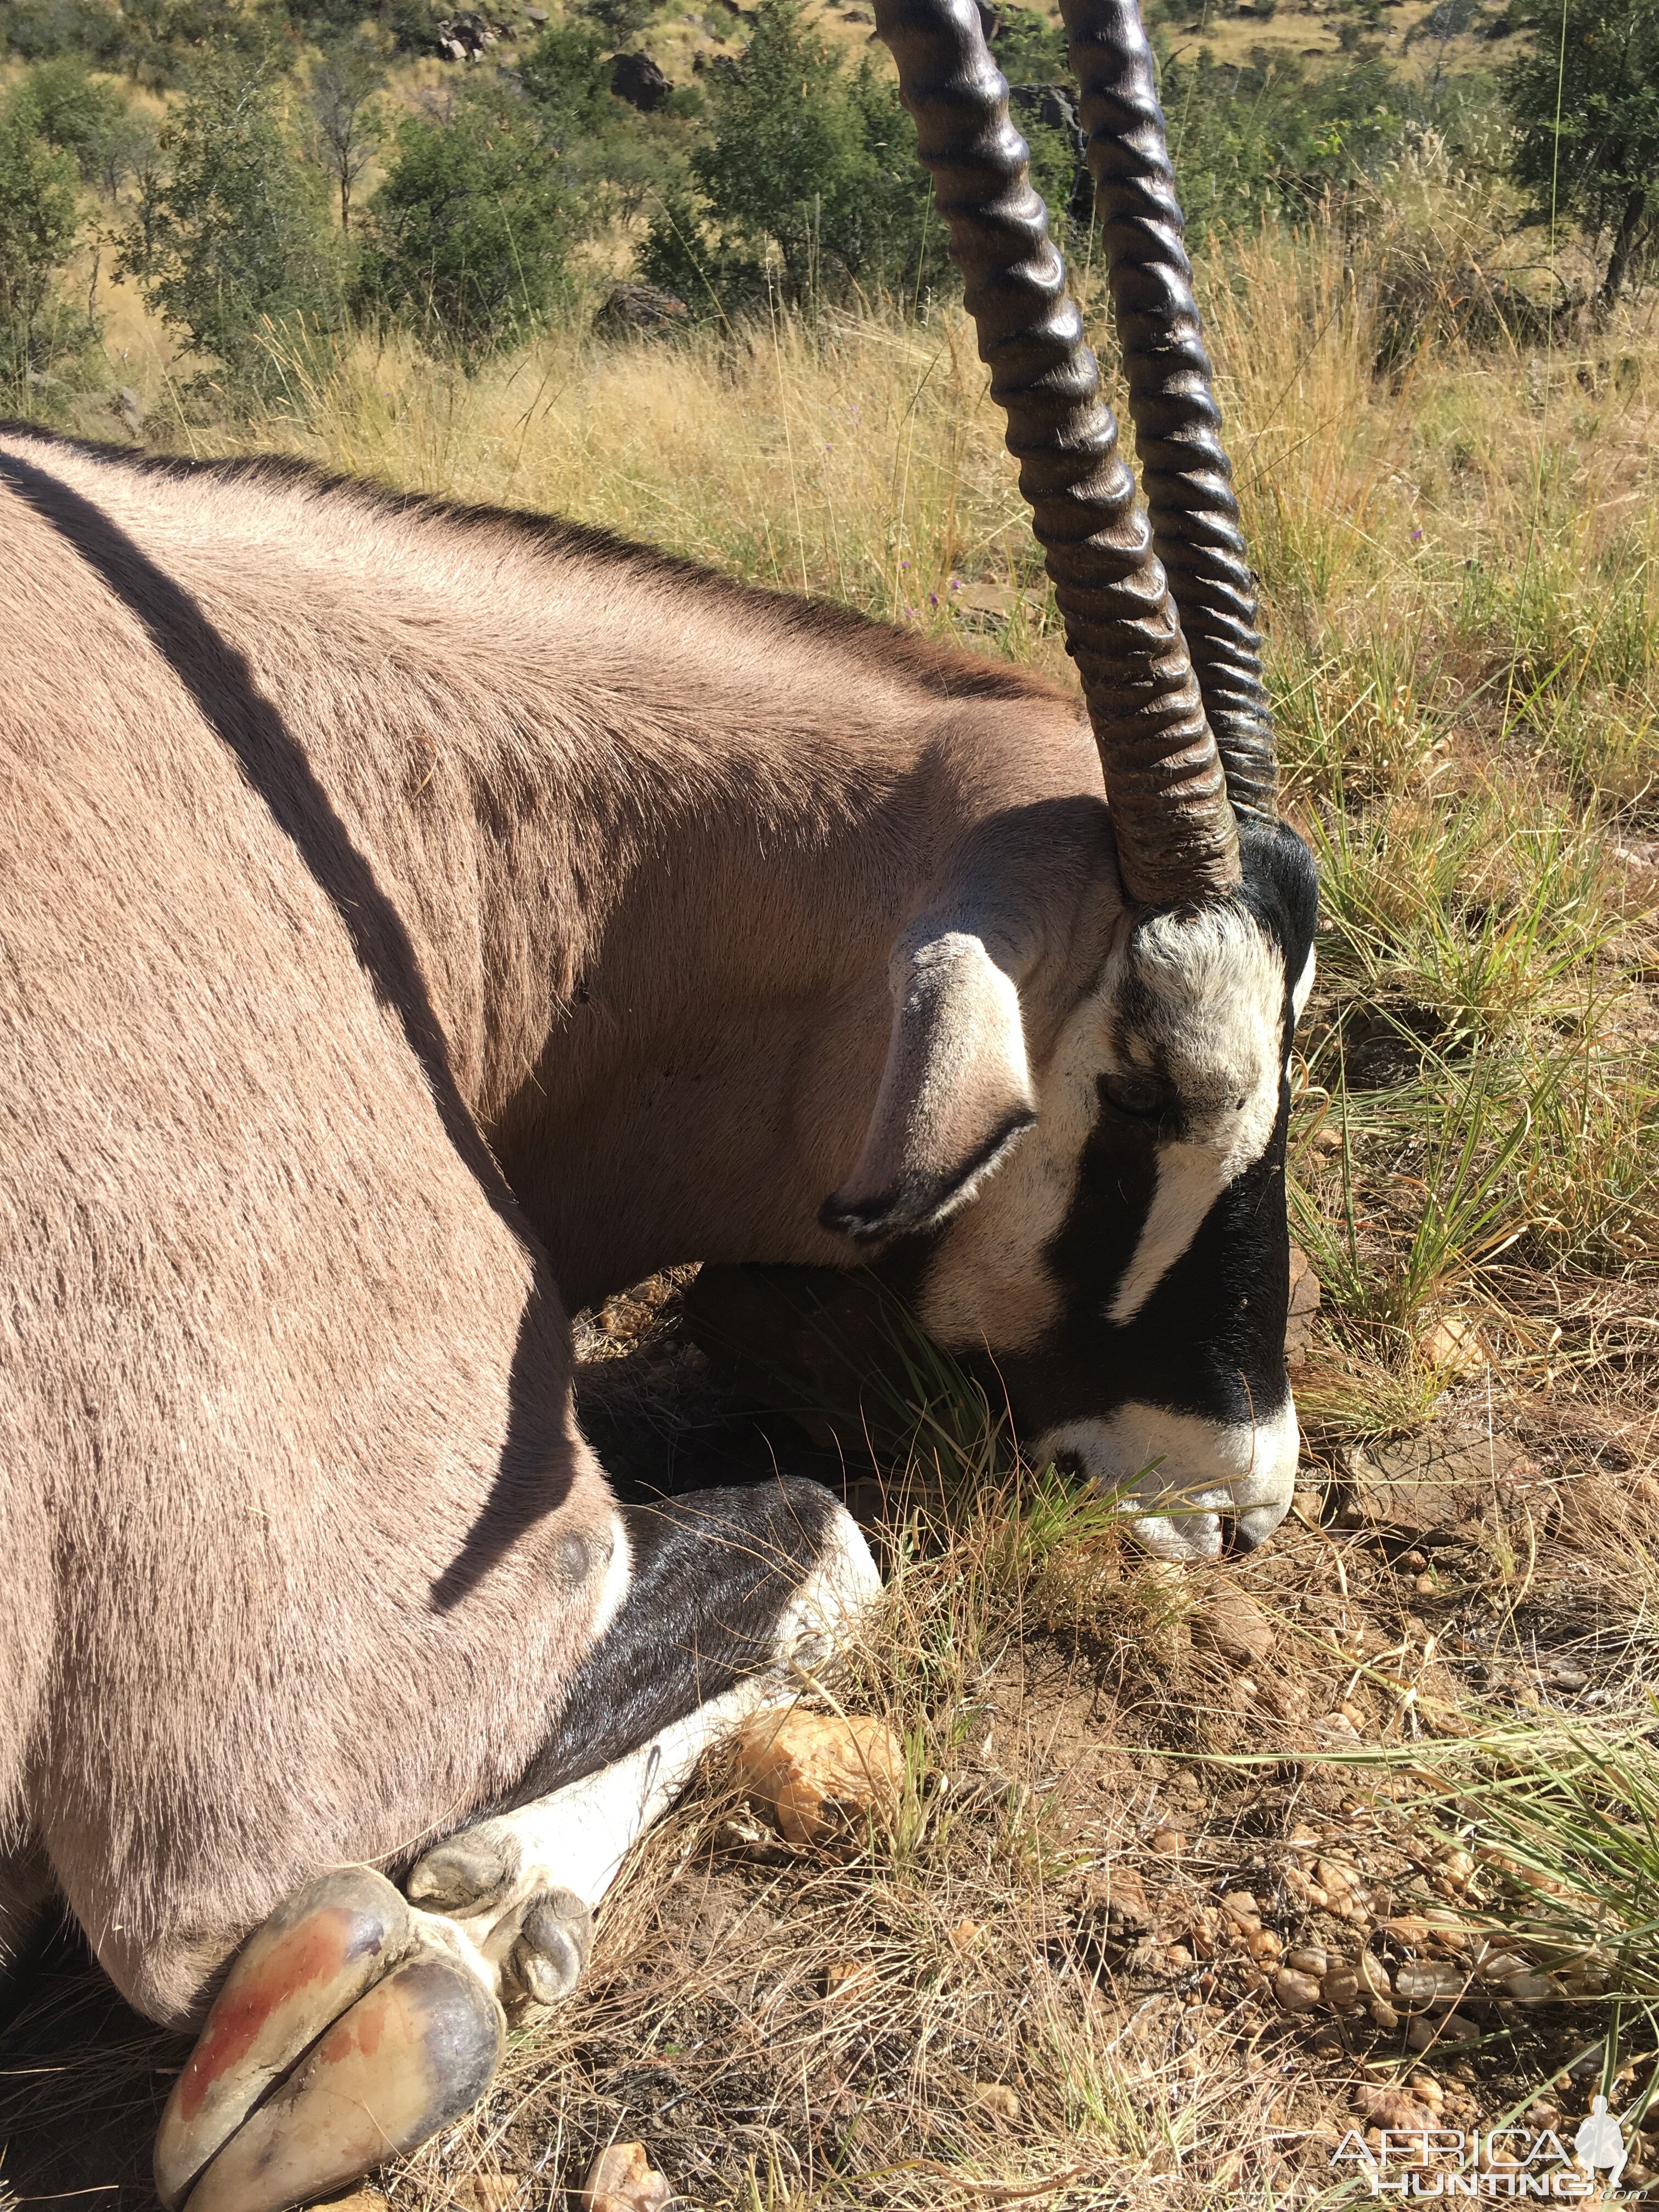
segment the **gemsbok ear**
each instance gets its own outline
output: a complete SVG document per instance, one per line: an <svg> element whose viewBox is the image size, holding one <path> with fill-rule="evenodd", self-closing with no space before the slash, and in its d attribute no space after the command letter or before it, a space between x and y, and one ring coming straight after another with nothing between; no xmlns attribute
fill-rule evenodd
<svg viewBox="0 0 1659 2212"><path fill-rule="evenodd" d="M890 971L895 1013L882 1082L858 1164L820 1210L820 1224L860 1242L871 1242L934 1225L969 1200L981 1182L1036 1116L1016 983L978 937L963 930L908 932L895 948Z"/></svg>

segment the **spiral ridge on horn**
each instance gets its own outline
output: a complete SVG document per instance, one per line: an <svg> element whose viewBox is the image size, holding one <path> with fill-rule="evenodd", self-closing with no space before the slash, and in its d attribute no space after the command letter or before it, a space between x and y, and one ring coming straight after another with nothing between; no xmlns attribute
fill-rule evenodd
<svg viewBox="0 0 1659 2212"><path fill-rule="evenodd" d="M988 50L974 0L877 0L877 28L897 60L902 100L917 125L921 160L932 176L994 398L1007 416L1007 440L1046 558L1098 744L1126 888L1145 903L1170 905L1224 893L1240 881L1237 832L1221 760L1147 517L1135 505L1134 486L1058 253L1048 236L1045 207L1029 183L1027 147L1008 118L1007 87Z"/></svg>
<svg viewBox="0 0 1659 2212"><path fill-rule="evenodd" d="M1060 0L1080 103L1136 436L1137 459L1156 550L1166 572L1236 808L1270 821L1277 819L1277 775L1271 708L1263 680L1257 602L1202 334L1151 52L1134 0Z"/></svg>

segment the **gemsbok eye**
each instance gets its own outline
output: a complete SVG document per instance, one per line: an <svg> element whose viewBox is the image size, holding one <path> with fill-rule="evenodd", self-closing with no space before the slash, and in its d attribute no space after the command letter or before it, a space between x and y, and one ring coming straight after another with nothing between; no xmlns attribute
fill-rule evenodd
<svg viewBox="0 0 1659 2212"><path fill-rule="evenodd" d="M1164 1079L1148 1075L1108 1073L1101 1079L1102 1090L1108 1102L1117 1110L1135 1119L1155 1121L1163 1119L1175 1103L1173 1087Z"/></svg>

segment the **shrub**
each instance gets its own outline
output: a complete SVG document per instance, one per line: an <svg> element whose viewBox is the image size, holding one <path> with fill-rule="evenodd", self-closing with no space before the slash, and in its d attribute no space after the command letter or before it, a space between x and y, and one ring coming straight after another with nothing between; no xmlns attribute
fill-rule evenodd
<svg viewBox="0 0 1659 2212"><path fill-rule="evenodd" d="M171 171L137 213L124 238L124 267L137 275L166 319L187 333L192 349L217 356L238 378L258 380L273 359L271 339L334 321L339 302L339 270L329 224L325 182L295 145L276 88L267 74L247 77L234 55L204 67L180 112L161 134Z"/></svg>
<svg viewBox="0 0 1659 2212"><path fill-rule="evenodd" d="M535 108L503 88L480 87L461 98L449 123L410 117L398 131L393 163L373 204L369 240L359 276L358 301L367 310L403 322L431 345L453 345L475 356L520 337L540 325L563 279L565 232L558 179L550 168Z"/></svg>

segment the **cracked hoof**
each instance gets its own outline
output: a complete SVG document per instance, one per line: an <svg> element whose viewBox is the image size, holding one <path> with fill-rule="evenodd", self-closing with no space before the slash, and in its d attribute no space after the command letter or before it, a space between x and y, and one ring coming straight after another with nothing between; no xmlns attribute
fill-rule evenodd
<svg viewBox="0 0 1659 2212"><path fill-rule="evenodd" d="M325 1875L289 1899L246 1943L231 1969L163 2116L154 2154L158 2193L171 2212L276 2212L349 2183L386 2160L413 2148L466 2111L484 2091L500 2058L505 2027L485 1972L444 1929L410 1908L392 1884L365 1868Z"/></svg>
<svg viewBox="0 0 1659 2212"><path fill-rule="evenodd" d="M297 2069L230 2139L191 2191L185 2212L279 2212L345 2185L388 2159L414 2148L465 2113L483 2095L499 2063L505 2039L501 2010L476 1975L452 1960L434 1956L410 1959L359 2000L333 2027Z"/></svg>
<svg viewBox="0 0 1659 2212"><path fill-rule="evenodd" d="M190 2185L273 2082L409 1948L413 1920L404 1898L383 1876L362 1868L337 1870L316 1879L286 1899L246 1943L234 1962L191 2054L168 2100L155 2142L155 2168L158 2194L169 2208L182 2203Z"/></svg>

